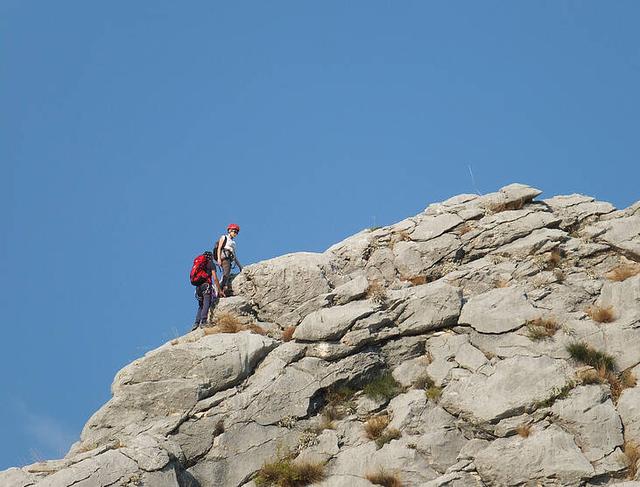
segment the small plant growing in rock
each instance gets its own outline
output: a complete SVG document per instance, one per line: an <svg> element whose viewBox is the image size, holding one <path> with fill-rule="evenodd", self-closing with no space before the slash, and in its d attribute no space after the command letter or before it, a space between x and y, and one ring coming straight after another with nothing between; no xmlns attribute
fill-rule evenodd
<svg viewBox="0 0 640 487"><path fill-rule="evenodd" d="M580 383L584 385L601 384L603 383L603 379L598 372L598 371L592 368L588 368L590 369L584 370L579 372L578 377Z"/></svg>
<svg viewBox="0 0 640 487"><path fill-rule="evenodd" d="M326 403L322 411L319 426L322 429L335 429L334 421L342 419L347 415L355 411L355 405L352 399L355 391L345 386L331 387L325 394Z"/></svg>
<svg viewBox="0 0 640 487"><path fill-rule="evenodd" d="M524 438L530 437L532 426L531 424L522 424L524 425L520 425L516 430L516 433L520 436Z"/></svg>
<svg viewBox="0 0 640 487"><path fill-rule="evenodd" d="M369 482L375 485L379 485L385 487L402 487L403 485L398 475L395 473L388 472L381 468L377 471L372 473L368 473L364 476Z"/></svg>
<svg viewBox="0 0 640 487"><path fill-rule="evenodd" d="M626 458L627 468L627 477L630 479L635 479L638 469L638 463L640 460L640 448L636 442L630 441L625 441L624 446L624 454Z"/></svg>
<svg viewBox="0 0 640 487"><path fill-rule="evenodd" d="M586 312L589 317L594 321L600 323L609 323L615 321L615 316L614 311L612 306L608 306L606 307L593 305L587 308Z"/></svg>
<svg viewBox="0 0 640 487"><path fill-rule="evenodd" d="M386 428L379 437L375 440L377 448L380 449L387 443L394 439L398 439L402 436L400 431L395 428Z"/></svg>
<svg viewBox="0 0 640 487"><path fill-rule="evenodd" d="M628 263L629 264L621 264L609 271L606 275L607 279L616 282L620 282L625 280L636 275L640 274L640 265Z"/></svg>
<svg viewBox="0 0 640 487"><path fill-rule="evenodd" d="M377 416L374 416L368 419L363 427L368 438L373 440L377 439L388 425L390 421L389 416L385 415L381 415Z"/></svg>
<svg viewBox="0 0 640 487"><path fill-rule="evenodd" d="M255 484L259 487L273 486L284 487L302 487L323 480L325 476L325 467L323 463L301 462L295 462L290 458L285 458L269 463L265 463L258 472L254 480Z"/></svg>
<svg viewBox="0 0 640 487"><path fill-rule="evenodd" d="M389 242L389 246L392 250L398 242L405 241L410 241L412 240L410 234L405 230L401 230L393 233Z"/></svg>
<svg viewBox="0 0 640 487"><path fill-rule="evenodd" d="M552 317L544 318L540 317L526 322L527 334L528 338L534 341L542 340L554 336L557 331L560 327L556 319Z"/></svg>
<svg viewBox="0 0 640 487"><path fill-rule="evenodd" d="M603 352L597 350L591 347L587 344L583 342L576 342L568 345L566 348L572 358L581 363L592 366L596 369L602 369L613 372L616 368L615 359L611 356Z"/></svg>
<svg viewBox="0 0 640 487"><path fill-rule="evenodd" d="M555 269L560 265L562 261L565 256L564 252L561 250L556 248L547 254L545 261L545 266L546 270L551 270Z"/></svg>
<svg viewBox="0 0 640 487"><path fill-rule="evenodd" d="M427 373L423 373L413 381L413 387L417 389L421 389L426 390L430 388L434 387L435 384L433 380Z"/></svg>
<svg viewBox="0 0 640 487"><path fill-rule="evenodd" d="M550 407L558 400L566 399L571 391L576 385L572 380L562 387L554 389L549 397L543 400L536 403L536 408L545 408Z"/></svg>
<svg viewBox="0 0 640 487"><path fill-rule="evenodd" d="M229 312L222 312L216 315L215 323L221 333L234 333L243 330L245 325L241 319L237 314Z"/></svg>
<svg viewBox="0 0 640 487"><path fill-rule="evenodd" d="M428 388L425 392L427 399L432 401L434 402L438 402L442 394L442 388L435 386L433 386Z"/></svg>
<svg viewBox="0 0 640 487"><path fill-rule="evenodd" d="M635 387L637 384L637 379L635 375L631 369L627 369L621 373L620 378L621 383L624 389Z"/></svg>
<svg viewBox="0 0 640 487"><path fill-rule="evenodd" d="M510 281L509 279L501 278L494 280L494 287L497 288L504 288L509 287Z"/></svg>
<svg viewBox="0 0 640 487"><path fill-rule="evenodd" d="M368 438L373 440L376 442L377 448L381 448L385 444L394 439L397 439L401 437L400 431L394 428L388 428L390 420L387 415L373 416L365 423L364 428L366 434Z"/></svg>
<svg viewBox="0 0 640 487"><path fill-rule="evenodd" d="M368 286L366 292L367 299L371 299L375 303L381 305L385 305L388 299L388 296L386 290L379 281L372 281Z"/></svg>
<svg viewBox="0 0 640 487"><path fill-rule="evenodd" d="M465 235L467 233L471 232L474 228L472 225L467 222L465 222L460 225L454 229L454 233L455 233L459 236Z"/></svg>
<svg viewBox="0 0 640 487"><path fill-rule="evenodd" d="M564 271L558 268L552 270L557 283L563 283L566 279L566 275Z"/></svg>
<svg viewBox="0 0 640 487"><path fill-rule="evenodd" d="M401 385L394 379L390 371L386 370L379 375L366 385L363 390L367 396L375 400L383 400L388 401L400 393L402 389Z"/></svg>
<svg viewBox="0 0 640 487"><path fill-rule="evenodd" d="M282 338L282 341L287 342L291 341L293 337L294 331L295 333L296 327L294 326L288 326L283 330L281 338Z"/></svg>
<svg viewBox="0 0 640 487"><path fill-rule="evenodd" d="M403 277L402 279L407 282L409 282L412 286L416 286L424 284L426 284L428 281L427 277L423 275L415 275L417 276Z"/></svg>
<svg viewBox="0 0 640 487"><path fill-rule="evenodd" d="M220 333L236 333L242 331L248 330L254 333L262 335L266 335L266 331L261 327L254 323L245 323L240 316L231 312L219 312L215 318L215 324L212 326L208 326L204 328L205 335L208 335Z"/></svg>

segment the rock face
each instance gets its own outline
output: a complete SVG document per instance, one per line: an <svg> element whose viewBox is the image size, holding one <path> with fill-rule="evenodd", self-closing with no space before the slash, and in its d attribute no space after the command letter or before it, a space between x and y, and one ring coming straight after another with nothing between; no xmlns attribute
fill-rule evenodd
<svg viewBox="0 0 640 487"><path fill-rule="evenodd" d="M221 301L211 329L194 331L145 355L120 371L112 384L113 397L86 424L79 440L64 458L0 472L1 487L96 487L119 486L182 487L258 486L262 465L287 459L295 465L310 462L323 465L324 479L315 484L323 487L391 485L390 476L405 486L436 487L497 486L640 486L640 477L623 451L640 442L640 389L634 378L640 371L640 273L634 273L640 258L640 204L621 211L587 196L573 195L537 200L542 191L515 183L489 195L461 195L428 207L420 214L384 228L363 231L321 253L291 254L247 267L234 282L237 296ZM236 316L239 332L222 334L222 314Z"/></svg>

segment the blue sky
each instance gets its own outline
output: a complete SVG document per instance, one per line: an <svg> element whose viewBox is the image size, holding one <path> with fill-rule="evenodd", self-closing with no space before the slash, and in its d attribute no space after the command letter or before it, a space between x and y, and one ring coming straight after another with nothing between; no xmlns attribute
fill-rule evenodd
<svg viewBox="0 0 640 487"><path fill-rule="evenodd" d="M579 192L625 207L639 199L640 33L637 28L640 4L633 1L470 1L177 2L159 1L113 2L1 0L0 7L0 314L5 346L0 358L0 469L63 455L90 415L109 399L112 376L133 359L190 328L196 304L187 276L194 256L211 245L231 220L240 224L239 259L246 264L294 251L320 251L363 228L391 223L422 211L428 204L463 192L489 192L514 181L540 187L546 196Z"/></svg>

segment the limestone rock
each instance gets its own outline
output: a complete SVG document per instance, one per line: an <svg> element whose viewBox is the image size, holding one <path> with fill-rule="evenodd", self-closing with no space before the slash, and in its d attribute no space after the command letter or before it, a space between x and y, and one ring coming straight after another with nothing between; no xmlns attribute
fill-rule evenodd
<svg viewBox="0 0 640 487"><path fill-rule="evenodd" d="M284 326L292 324L280 322L280 316L293 311L302 304L320 295L330 291L330 284L326 277L331 268L330 258L327 254L299 253L290 254L271 260L248 266L236 278L233 284L236 294L244 296L251 300L259 308L259 316L262 320L280 323Z"/></svg>
<svg viewBox="0 0 640 487"><path fill-rule="evenodd" d="M353 302L345 305L322 309L314 312L307 315L296 329L293 336L296 340L310 341L333 340L340 338L353 324L357 320L368 316L374 313L376 306L369 302Z"/></svg>
<svg viewBox="0 0 640 487"><path fill-rule="evenodd" d="M622 445L624 440L622 433L622 424L614 406L606 391L600 385L591 385L589 386L580 386L573 390L567 398L556 402L551 409L553 415L559 419L561 424L565 430L570 432L574 435L576 443L581 449L584 455L591 463L602 459L616 448Z"/></svg>
<svg viewBox="0 0 640 487"><path fill-rule="evenodd" d="M624 390L618 401L617 409L624 426L625 436L627 440L631 440L640 444L640 387L636 387Z"/></svg>
<svg viewBox="0 0 640 487"><path fill-rule="evenodd" d="M495 289L469 299L464 305L458 323L471 326L476 330L483 333L502 333L514 330L524 325L526 321L535 318L539 314L531 304L522 290L515 287L508 287Z"/></svg>
<svg viewBox="0 0 640 487"><path fill-rule="evenodd" d="M419 214L381 228L364 230L321 253L294 253L248 266L234 279L235 296L219 301L213 319L225 312L236 314L244 323L260 323L269 337L252 333L208 334L201 328L169 342L120 370L112 385L113 396L86 424L81 437L64 458L0 472L1 487L94 487L146 485L156 487L256 487L255 476L261 467L284 456L325 465L326 479L316 484L325 487L356 487L373 485L365 478L383 468L407 486L429 487L514 486L640 486L640 477L625 482L626 457L622 451L624 440L640 442L640 385L625 389L614 405L610 384L580 384L576 374L585 367L571 358L566 345L580 341L615 358L618 373L628 369L640 374L640 275L614 283L606 274L625 259L640 260L640 201L622 211L583 195L557 196L538 202L539 190L518 183L486 195L461 195L430 205ZM372 415L386 415L400 436L378 446L366 433L364 424ZM559 328L549 337L534 337L525 323L538 318L555 318ZM585 313L590 305L613 308L616 320L598 324ZM402 388L377 380L389 370ZM385 392L374 400L363 392L368 385ZM384 287L379 296L368 296L375 280Z"/></svg>
<svg viewBox="0 0 640 487"><path fill-rule="evenodd" d="M571 368L565 361L543 357L515 357L500 361L492 372L477 373L459 380L450 382L444 390L441 401L444 408L455 415L462 415L473 422L495 422L504 418L517 415L534 406L536 402L545 400L566 385L572 376Z"/></svg>
<svg viewBox="0 0 640 487"><path fill-rule="evenodd" d="M535 480L540 481L544 486L546 481L551 485L555 481L564 486L578 486L584 478L591 476L594 472L593 468L581 452L574 442L573 437L555 425L541 431L534 430L528 438L517 436L495 440L486 448L476 455L474 463L483 481L492 485L510 486L515 485L522 485Z"/></svg>

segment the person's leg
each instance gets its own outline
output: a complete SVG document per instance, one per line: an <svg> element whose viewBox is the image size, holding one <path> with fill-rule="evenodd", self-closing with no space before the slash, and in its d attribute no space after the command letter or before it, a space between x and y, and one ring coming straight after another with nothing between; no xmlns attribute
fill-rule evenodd
<svg viewBox="0 0 640 487"><path fill-rule="evenodd" d="M211 285L208 283L204 283L202 292L203 296L203 302L200 320L200 324L208 324L208 319L209 309L211 305L212 293Z"/></svg>
<svg viewBox="0 0 640 487"><path fill-rule="evenodd" d="M226 294L229 289L230 291L230 285L231 261L225 258L222 261L223 276L220 284L223 291Z"/></svg>
<svg viewBox="0 0 640 487"><path fill-rule="evenodd" d="M198 307L193 328L191 329L194 330L197 328L200 323L203 309L204 300L203 296L201 292L201 285L200 285L196 287L195 296L198 302Z"/></svg>

